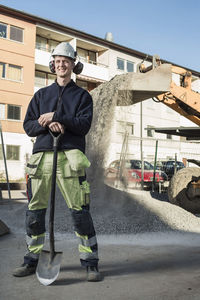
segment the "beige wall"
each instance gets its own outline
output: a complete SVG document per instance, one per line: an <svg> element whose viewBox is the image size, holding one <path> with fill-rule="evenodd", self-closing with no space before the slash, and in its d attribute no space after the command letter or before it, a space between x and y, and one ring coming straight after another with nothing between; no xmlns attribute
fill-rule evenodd
<svg viewBox="0 0 200 300"><path fill-rule="evenodd" d="M4 23L18 27L25 29L24 30L24 42L22 43L12 41L8 39L0 38L0 61L4 63L13 64L22 67L22 81L18 82L14 81L8 79L0 78L0 103L10 104L15 105L21 105L21 121L7 120L1 120L2 128L4 132L24 133L23 126L22 126L26 110L29 102L34 92L34 88L35 56L35 46L36 28L35 24L30 23L14 18L0 14L0 23Z"/></svg>

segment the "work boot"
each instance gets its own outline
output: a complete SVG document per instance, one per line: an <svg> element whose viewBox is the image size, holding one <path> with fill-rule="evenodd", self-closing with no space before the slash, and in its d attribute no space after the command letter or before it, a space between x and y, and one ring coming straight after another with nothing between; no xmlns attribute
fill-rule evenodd
<svg viewBox="0 0 200 300"><path fill-rule="evenodd" d="M23 277L28 276L35 273L36 271L37 265L30 265L26 263L23 263L20 267L16 268L13 272L13 276L18 277Z"/></svg>
<svg viewBox="0 0 200 300"><path fill-rule="evenodd" d="M102 281L101 280L102 278L97 266L87 266L87 281L92 282Z"/></svg>

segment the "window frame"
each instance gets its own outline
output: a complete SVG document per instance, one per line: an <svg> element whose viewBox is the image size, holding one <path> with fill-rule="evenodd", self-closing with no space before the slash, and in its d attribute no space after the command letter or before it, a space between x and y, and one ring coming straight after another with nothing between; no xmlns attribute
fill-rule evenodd
<svg viewBox="0 0 200 300"><path fill-rule="evenodd" d="M153 131L154 127L155 126L147 125L147 137L152 138L154 137L154 129Z"/></svg>
<svg viewBox="0 0 200 300"><path fill-rule="evenodd" d="M127 73L135 72L135 62L125 59L126 58L117 57L117 70L126 72ZM129 71L128 68L128 64L131 64L133 68L132 67L132 71ZM123 69L119 67L119 63L123 63Z"/></svg>
<svg viewBox="0 0 200 300"><path fill-rule="evenodd" d="M4 37L5 36L0 36L0 38L8 39L8 40L19 43L23 44L24 42L24 28L16 26L15 25L6 23L0 22L0 25L2 25L6 27L6 36ZM15 28L21 30L22 32L22 41L21 41L11 38L11 28Z"/></svg>
<svg viewBox="0 0 200 300"><path fill-rule="evenodd" d="M134 136L135 132L135 123L123 121L121 120L117 120L116 127L116 133L119 134L124 134L126 131L130 136Z"/></svg>
<svg viewBox="0 0 200 300"><path fill-rule="evenodd" d="M10 28L9 39L12 41L20 43L24 43L24 29L20 27L16 26L10 24ZM21 41L11 38L11 31L12 27L14 30L14 28L18 30L21 30L22 36L22 41Z"/></svg>
<svg viewBox="0 0 200 300"><path fill-rule="evenodd" d="M0 76L1 79L6 79L6 63L0 61L0 65L4 66L3 67L2 70L2 74L5 76L1 76L1 73Z"/></svg>
<svg viewBox="0 0 200 300"><path fill-rule="evenodd" d="M166 139L168 140L172 140L173 139L171 134L166 134Z"/></svg>
<svg viewBox="0 0 200 300"><path fill-rule="evenodd" d="M6 77L2 77L0 74L0 79L11 80L9 81L20 82L20 84L23 80L23 66L17 65L10 63L5 63L1 61L0 60L0 64L4 65L4 76ZM13 67L20 70L20 77L19 81L18 79L14 79L10 77L9 76L9 68L10 68Z"/></svg>
<svg viewBox="0 0 200 300"><path fill-rule="evenodd" d="M117 57L117 70L124 71L125 71L125 59L124 59ZM120 60L123 64L123 69L120 68L118 62L120 62Z"/></svg>
<svg viewBox="0 0 200 300"><path fill-rule="evenodd" d="M8 145L7 143L6 148L6 159L9 160L16 161L20 161L20 146L18 145ZM17 158L12 158L13 156L13 151L12 150L10 154L9 152L9 147L12 147L19 150L17 151L19 152L15 153L14 154L15 156L16 154ZM8 158L8 154L10 155L11 154L10 158L9 156Z"/></svg>
<svg viewBox="0 0 200 300"><path fill-rule="evenodd" d="M97 56L98 52L90 50L80 47L77 46L76 52L77 50L77 55L82 59L88 63L97 64ZM83 56L79 55L79 49L85 52L86 56ZM94 54L95 58L95 60L90 59L90 54Z"/></svg>
<svg viewBox="0 0 200 300"><path fill-rule="evenodd" d="M7 120L17 121L21 121L21 116L22 112L21 114L22 107L18 105L11 104L7 104ZM9 105L10 107L19 108L19 119L13 118L11 118L8 116L9 112Z"/></svg>
<svg viewBox="0 0 200 300"><path fill-rule="evenodd" d="M1 25L6 27L6 36L5 37L0 35L0 39L1 38L7 39L8 33L8 24L1 22L0 23L0 27Z"/></svg>
<svg viewBox="0 0 200 300"><path fill-rule="evenodd" d="M52 79L49 79L50 76L54 77L54 82L56 79L56 75L51 73L46 72L36 69L35 71L34 82L34 86L37 87L45 87L51 85L53 83ZM39 85L41 84L36 83L36 72L40 73L44 75L43 80L44 78L45 84L43 85ZM50 80L50 84L49 82Z"/></svg>
<svg viewBox="0 0 200 300"><path fill-rule="evenodd" d="M131 61L127 60L126 63L126 69L128 73L134 72L134 67L135 63ZM133 69L132 71L128 71L128 64L132 65Z"/></svg>
<svg viewBox="0 0 200 300"><path fill-rule="evenodd" d="M12 69L10 68L14 69L18 69L20 72L20 77L19 79L15 79L10 77L8 77L8 74L6 78L7 79L12 81L21 82L22 80L22 67L18 65L13 65L15 64L8 63L7 66L7 75L8 73L9 75L9 71Z"/></svg>

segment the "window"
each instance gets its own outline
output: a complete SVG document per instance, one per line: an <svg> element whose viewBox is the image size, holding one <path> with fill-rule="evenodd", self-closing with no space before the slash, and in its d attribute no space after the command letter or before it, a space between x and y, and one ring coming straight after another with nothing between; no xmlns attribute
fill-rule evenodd
<svg viewBox="0 0 200 300"><path fill-rule="evenodd" d="M121 121L117 121L117 133L124 133L125 131L125 122Z"/></svg>
<svg viewBox="0 0 200 300"><path fill-rule="evenodd" d="M7 110L7 119L16 120L20 120L21 118L21 107L19 106L12 105L8 105Z"/></svg>
<svg viewBox="0 0 200 300"><path fill-rule="evenodd" d="M130 135L134 135L134 124L132 123L127 122L123 121L117 121L117 133L123 133L127 132Z"/></svg>
<svg viewBox="0 0 200 300"><path fill-rule="evenodd" d="M11 80L20 81L22 80L22 67L16 65L8 64L1 62L0 63L0 78L3 78Z"/></svg>
<svg viewBox="0 0 200 300"><path fill-rule="evenodd" d="M134 63L129 61L127 61L127 72L134 72Z"/></svg>
<svg viewBox="0 0 200 300"><path fill-rule="evenodd" d="M5 78L5 70L6 64L1 62L0 63L0 76L1 78Z"/></svg>
<svg viewBox="0 0 200 300"><path fill-rule="evenodd" d="M153 137L154 135L154 133L153 126L147 125L147 137Z"/></svg>
<svg viewBox="0 0 200 300"><path fill-rule="evenodd" d="M49 85L50 85L55 82L56 77L57 76L53 74L49 74L44 72L39 71L35 71L35 86L38 87L43 87Z"/></svg>
<svg viewBox="0 0 200 300"><path fill-rule="evenodd" d="M0 38L7 38L7 24L0 23Z"/></svg>
<svg viewBox="0 0 200 300"><path fill-rule="evenodd" d="M117 69L120 70L127 72L134 72L134 62L128 61L125 60L121 58L117 58Z"/></svg>
<svg viewBox="0 0 200 300"><path fill-rule="evenodd" d="M167 134L166 137L168 139L172 139L172 135L171 134Z"/></svg>
<svg viewBox="0 0 200 300"><path fill-rule="evenodd" d="M25 31L21 28L14 26L6 24L0 23L0 38L9 38L14 41L20 42L22 43L24 38L23 31Z"/></svg>
<svg viewBox="0 0 200 300"><path fill-rule="evenodd" d="M36 71L35 72L35 86L40 87L44 87L46 84L46 76L44 72Z"/></svg>
<svg viewBox="0 0 200 300"><path fill-rule="evenodd" d="M96 53L92 51L88 51L89 56L88 54L89 58L89 62L96 62Z"/></svg>
<svg viewBox="0 0 200 300"><path fill-rule="evenodd" d="M79 48L77 46L77 53L80 58L81 58L85 61L91 63L96 63L97 59L96 58L96 52L85 49Z"/></svg>
<svg viewBox="0 0 200 300"><path fill-rule="evenodd" d="M22 69L20 66L12 65L13 64L8 64L7 73L7 78L11 80L21 81Z"/></svg>
<svg viewBox="0 0 200 300"><path fill-rule="evenodd" d="M21 42L22 44L23 40L23 29L13 26L10 26L10 39L16 41Z"/></svg>
<svg viewBox="0 0 200 300"><path fill-rule="evenodd" d="M49 52L52 52L59 43L59 42L53 40L49 40L48 42L49 50L48 48Z"/></svg>
<svg viewBox="0 0 200 300"><path fill-rule="evenodd" d="M5 118L5 104L0 104L0 120L6 119Z"/></svg>
<svg viewBox="0 0 200 300"><path fill-rule="evenodd" d="M20 154L20 146L10 145L6 145L6 158L9 160L19 160Z"/></svg>
<svg viewBox="0 0 200 300"><path fill-rule="evenodd" d="M80 87L81 87L86 90L89 91L90 91L97 87L97 84L93 82L85 81L77 79L76 82L76 84Z"/></svg>
<svg viewBox="0 0 200 300"><path fill-rule="evenodd" d="M130 123L127 123L126 125L126 129L129 134L130 135L134 135L134 124Z"/></svg>
<svg viewBox="0 0 200 300"><path fill-rule="evenodd" d="M36 36L36 48L40 50L47 51L47 39L39 36Z"/></svg>
<svg viewBox="0 0 200 300"><path fill-rule="evenodd" d="M125 65L124 67L125 64L123 59L117 58L117 69L121 70L125 70L124 69Z"/></svg>
<svg viewBox="0 0 200 300"><path fill-rule="evenodd" d="M58 41L54 40L48 39L44 37L37 35L36 38L36 49L42 50L43 51L52 52L59 43Z"/></svg>
<svg viewBox="0 0 200 300"><path fill-rule="evenodd" d="M47 74L47 84L48 86L55 82L56 76L56 75L51 74Z"/></svg>
<svg viewBox="0 0 200 300"><path fill-rule="evenodd" d="M76 83L77 85L82 88L86 90L88 89L88 85L87 81L78 80L77 78Z"/></svg>

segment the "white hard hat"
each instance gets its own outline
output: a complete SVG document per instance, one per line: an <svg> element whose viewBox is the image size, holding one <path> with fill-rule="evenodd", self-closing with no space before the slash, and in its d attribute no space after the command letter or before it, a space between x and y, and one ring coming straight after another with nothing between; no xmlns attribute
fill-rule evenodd
<svg viewBox="0 0 200 300"><path fill-rule="evenodd" d="M52 55L53 57L58 56L65 56L73 59L74 61L76 58L76 51L74 51L74 49L70 44L66 42L61 42L63 43L58 44L54 50L53 49Z"/></svg>

